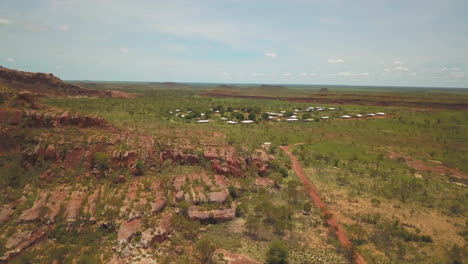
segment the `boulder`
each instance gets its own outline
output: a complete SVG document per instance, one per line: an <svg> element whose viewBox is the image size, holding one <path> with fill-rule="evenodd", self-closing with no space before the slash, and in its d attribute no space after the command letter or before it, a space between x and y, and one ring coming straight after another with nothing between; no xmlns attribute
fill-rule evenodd
<svg viewBox="0 0 468 264"><path fill-rule="evenodd" d="M58 118L59 122L63 125L66 125L70 123L70 115L68 111L66 111L62 113Z"/></svg>
<svg viewBox="0 0 468 264"><path fill-rule="evenodd" d="M220 209L204 211L202 210L197 206L190 206L189 209L188 215L191 220L209 221L212 220L219 222L231 220L235 218L235 208Z"/></svg>
<svg viewBox="0 0 468 264"><path fill-rule="evenodd" d="M217 159L215 159L211 161L212 165L212 168L215 173L219 174L228 175L229 173L229 169L221 164L221 161Z"/></svg>
<svg viewBox="0 0 468 264"><path fill-rule="evenodd" d="M151 203L151 212L153 215L158 213L159 212L165 207L167 203L165 198L160 197L161 198L157 198L155 201Z"/></svg>
<svg viewBox="0 0 468 264"><path fill-rule="evenodd" d="M134 220L127 222L125 222L121 224L117 235L118 243L121 244L128 242L130 239L141 226L142 225L141 220L142 219L134 219Z"/></svg>
<svg viewBox="0 0 468 264"><path fill-rule="evenodd" d="M218 159L219 157L217 151L217 149L215 148L209 148L204 150L204 158L210 160L214 159Z"/></svg>
<svg viewBox="0 0 468 264"><path fill-rule="evenodd" d="M174 181L174 188L176 191L180 191L185 183L186 179L186 176L184 175L180 175L182 176L177 176Z"/></svg>
<svg viewBox="0 0 468 264"><path fill-rule="evenodd" d="M218 192L212 192L208 194L208 198L210 202L222 203L226 200L229 195L229 193L225 191L222 191Z"/></svg>
<svg viewBox="0 0 468 264"><path fill-rule="evenodd" d="M184 198L184 192L182 191L178 191L175 195L175 201L177 202L181 202Z"/></svg>

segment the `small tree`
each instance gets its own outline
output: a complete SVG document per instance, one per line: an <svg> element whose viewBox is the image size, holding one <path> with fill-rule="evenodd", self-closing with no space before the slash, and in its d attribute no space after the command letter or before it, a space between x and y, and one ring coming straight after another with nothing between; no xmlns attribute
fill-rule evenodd
<svg viewBox="0 0 468 264"><path fill-rule="evenodd" d="M280 240L275 240L273 241L272 241L267 252L266 259L266 263L269 264L287 264L288 262L288 249L286 243Z"/></svg>
<svg viewBox="0 0 468 264"><path fill-rule="evenodd" d="M206 236L205 236L195 244L195 248L197 251L203 263L212 263L212 257L214 250L215 252L216 247L212 239Z"/></svg>

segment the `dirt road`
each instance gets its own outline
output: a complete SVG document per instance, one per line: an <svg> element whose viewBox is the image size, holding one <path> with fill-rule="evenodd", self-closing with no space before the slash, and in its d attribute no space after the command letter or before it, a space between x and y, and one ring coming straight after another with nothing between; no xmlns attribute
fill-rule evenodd
<svg viewBox="0 0 468 264"><path fill-rule="evenodd" d="M281 148L288 154L292 161L293 167L296 173L303 183L313 201L320 210L323 215L331 216L327 221L330 231L335 232L335 233L343 247L349 250L353 250L354 248L351 242L346 234L344 230L325 203L321 200L319 194L316 189L312 184L306 177L302 168L299 162L290 150L290 146L282 146ZM354 257L355 263L362 264L367 264L364 258L356 251L354 251Z"/></svg>

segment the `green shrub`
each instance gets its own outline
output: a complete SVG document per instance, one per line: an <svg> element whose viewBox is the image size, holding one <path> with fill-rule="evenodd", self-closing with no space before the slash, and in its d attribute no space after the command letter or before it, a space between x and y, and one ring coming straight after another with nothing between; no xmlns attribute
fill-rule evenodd
<svg viewBox="0 0 468 264"><path fill-rule="evenodd" d="M108 169L110 164L110 159L109 155L103 152L95 152L93 155L93 161L95 166L101 169Z"/></svg>
<svg viewBox="0 0 468 264"><path fill-rule="evenodd" d="M288 262L288 248L285 242L284 242L280 240L276 240L272 241L267 252L266 257L266 263L269 264L287 264Z"/></svg>
<svg viewBox="0 0 468 264"><path fill-rule="evenodd" d="M213 241L210 237L205 236L195 244L195 248L198 252L199 256L203 263L212 263L212 255L216 248L216 246Z"/></svg>

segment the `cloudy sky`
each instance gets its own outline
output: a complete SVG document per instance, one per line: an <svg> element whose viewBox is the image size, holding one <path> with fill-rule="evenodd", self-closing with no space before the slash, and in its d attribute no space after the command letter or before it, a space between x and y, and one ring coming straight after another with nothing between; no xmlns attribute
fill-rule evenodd
<svg viewBox="0 0 468 264"><path fill-rule="evenodd" d="M51 72L66 80L166 81L242 83L280 83L378 85L468 87L468 1L464 0L293 0L284 1L268 0L163 0L0 0L0 66L29 71Z"/></svg>

